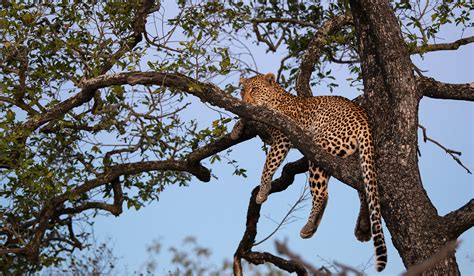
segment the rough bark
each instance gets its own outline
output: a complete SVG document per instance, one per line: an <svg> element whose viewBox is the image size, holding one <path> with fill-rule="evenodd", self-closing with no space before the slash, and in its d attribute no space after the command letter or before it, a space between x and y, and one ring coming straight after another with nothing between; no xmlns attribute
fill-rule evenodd
<svg viewBox="0 0 474 276"><path fill-rule="evenodd" d="M376 1L350 1L351 8L358 38L358 50L361 61L365 92L366 108L372 123L375 139L376 159L383 217L391 234L393 243L401 256L406 267L420 263L442 248L451 237L444 227L439 227L443 221L424 190L419 172L417 154L417 144L418 106L423 91L419 91L413 72L411 62L396 18L387 1L378 0ZM459 272L453 252L441 262L422 274L428 275L458 275Z"/></svg>

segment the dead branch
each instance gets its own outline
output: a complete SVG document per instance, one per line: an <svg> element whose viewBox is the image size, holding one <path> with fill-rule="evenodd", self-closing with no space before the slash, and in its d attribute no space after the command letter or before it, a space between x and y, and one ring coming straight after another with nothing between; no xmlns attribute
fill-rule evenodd
<svg viewBox="0 0 474 276"><path fill-rule="evenodd" d="M432 256L426 260L419 264L412 266L402 275L405 276L415 276L420 275L424 272L429 270L434 267L440 262L454 253L456 248L459 246L460 242L456 241L450 241L436 253Z"/></svg>
<svg viewBox="0 0 474 276"><path fill-rule="evenodd" d="M447 148L440 143L433 139L427 136L427 131L425 127L420 124L419 123L419 128L421 128L422 129L423 137L425 144L428 140L429 141L441 148L448 154L462 167L468 172L466 173L472 174L472 173L461 161L458 157L459 156L461 156L461 152L450 149Z"/></svg>
<svg viewBox="0 0 474 276"><path fill-rule="evenodd" d="M316 63L319 59L323 50L323 46L326 45L328 36L338 31L345 25L350 23L352 19L350 16L344 15L340 15L326 21L321 27L312 39L307 49L302 58L297 79L296 86L296 91L299 96L311 96L312 94L310 86L310 79Z"/></svg>
<svg viewBox="0 0 474 276"><path fill-rule="evenodd" d="M264 238L261 240L257 242L255 242L253 246L256 246L266 241L274 235L288 220L290 216L296 209L300 204L308 199L307 195L307 190L305 189L300 195L296 201L290 208L283 218L280 221L273 231Z"/></svg>
<svg viewBox="0 0 474 276"><path fill-rule="evenodd" d="M409 52L411 53L409 54L417 54L436 51L449 50L456 50L460 48L461 46L469 44L474 42L474 36L470 36L470 37L463 38L450 43L430 44L423 45L417 46Z"/></svg>

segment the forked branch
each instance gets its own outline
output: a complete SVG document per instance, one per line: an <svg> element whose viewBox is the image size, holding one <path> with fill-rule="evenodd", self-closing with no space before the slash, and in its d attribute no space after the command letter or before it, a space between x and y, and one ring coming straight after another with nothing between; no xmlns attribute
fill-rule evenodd
<svg viewBox="0 0 474 276"><path fill-rule="evenodd" d="M470 201L460 208L456 210L445 215L441 221L442 226L448 227L447 231L450 235L450 239L457 239L460 235L474 226L474 199L471 199Z"/></svg>
<svg viewBox="0 0 474 276"><path fill-rule="evenodd" d="M243 275L241 261L242 258L253 264L262 264L264 261L269 262L286 271L290 272L295 272L299 275L307 275L306 269L301 265L293 261L284 260L269 253L253 252L252 250L257 233L257 226L260 216L261 205L256 203L256 196L260 188L256 186L253 190L251 195L247 212L246 228L244 234L234 255L234 275ZM282 171L280 178L272 181L270 194L282 191L289 187L293 182L296 174L307 172L308 166L307 159L303 158L299 160L285 165Z"/></svg>
<svg viewBox="0 0 474 276"><path fill-rule="evenodd" d="M297 79L296 86L296 91L299 96L311 96L310 79L316 63L320 57L324 47L327 43L328 36L338 31L345 25L349 24L352 19L350 16L344 15L340 15L326 21L321 27L315 35L310 42L308 47L302 58Z"/></svg>

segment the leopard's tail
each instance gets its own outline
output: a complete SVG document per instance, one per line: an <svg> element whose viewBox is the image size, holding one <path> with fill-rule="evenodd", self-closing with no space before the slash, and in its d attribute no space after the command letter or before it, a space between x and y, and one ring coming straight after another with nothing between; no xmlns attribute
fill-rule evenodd
<svg viewBox="0 0 474 276"><path fill-rule="evenodd" d="M380 203L376 178L374 148L370 132L367 127L367 131L360 134L359 141L359 152L362 170L367 202L369 210L372 239L374 244L376 263L376 270L379 272L383 270L387 263L387 249L382 228Z"/></svg>

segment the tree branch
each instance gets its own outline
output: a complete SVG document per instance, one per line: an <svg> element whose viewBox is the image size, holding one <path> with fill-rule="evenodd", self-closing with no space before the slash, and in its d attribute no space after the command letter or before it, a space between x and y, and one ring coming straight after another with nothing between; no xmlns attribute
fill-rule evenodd
<svg viewBox="0 0 474 276"><path fill-rule="evenodd" d="M21 99L12 99L7 97L1 96L0 97L0 102L4 102L9 103L18 107L22 109L28 113L31 116L38 114L38 111L34 110L32 107L27 104Z"/></svg>
<svg viewBox="0 0 474 276"><path fill-rule="evenodd" d="M447 231L450 233L450 239L457 239L460 235L474 226L474 199L471 199L470 201L460 208L445 215L440 223L448 227Z"/></svg>
<svg viewBox="0 0 474 276"><path fill-rule="evenodd" d="M284 36L284 33L277 42L276 44L272 43L274 42L264 37L260 34L260 31L258 26L258 22L252 22L253 24L253 30L256 35L257 42L258 41L265 43L268 46L270 51L276 52L277 49L283 40Z"/></svg>
<svg viewBox="0 0 474 276"><path fill-rule="evenodd" d="M417 46L409 52L412 54L416 54L428 52L447 50L455 50L459 49L460 46L466 45L474 42L474 36L470 36L470 37L463 38L450 43L430 44Z"/></svg>
<svg viewBox="0 0 474 276"><path fill-rule="evenodd" d="M275 241L275 245L276 249L279 254L285 255L288 257L292 260L300 264L306 268L311 274L311 275L320 276L327 276L332 274L328 273L327 273L321 270L314 267L314 266L307 262L298 255L292 252L288 247L286 243L287 242L283 242Z"/></svg>
<svg viewBox="0 0 474 276"><path fill-rule="evenodd" d="M285 23L296 24L301 26L310 27L316 29L319 27L315 24L310 22L293 18L255 18L250 21L253 23Z"/></svg>
<svg viewBox="0 0 474 276"><path fill-rule="evenodd" d="M243 258L251 263L258 265L268 262L271 263L280 268L290 273L294 272L298 275L308 275L306 269L301 265L291 260L286 260L280 257L274 255L267 252L248 252Z"/></svg>
<svg viewBox="0 0 474 276"><path fill-rule="evenodd" d="M431 98L444 99L461 100L470 101L474 101L474 83L458 84L454 84L444 83L436 80L432 78L422 76L417 78L417 85L419 92L422 96L426 96Z"/></svg>
<svg viewBox="0 0 474 276"><path fill-rule="evenodd" d="M312 94L310 86L310 79L316 63L319 59L323 50L323 46L326 45L328 36L338 31L345 25L351 22L351 17L346 15L340 15L326 21L321 27L311 41L307 49L302 58L297 79L296 86L296 91L299 96L311 96Z"/></svg>
<svg viewBox="0 0 474 276"><path fill-rule="evenodd" d="M121 185L119 181L119 176L139 174L148 171L165 170L189 172L195 176L200 180L206 182L210 180L210 171L199 163L201 160L241 142L250 139L256 135L255 128L252 122L249 127L241 129L237 135L228 134L190 153L182 160L150 161L120 164L107 167L103 173L97 173L95 179L89 180L84 183L49 200L43 207L37 218L23 225L27 228L31 227L31 230L24 230L33 232L33 239L25 246L20 248L16 247L0 247L0 255L8 253L21 254L26 255L29 259L34 260L39 257L40 246L43 244L45 232L53 225L51 221L63 214L68 214L73 215L86 210L95 209L99 209L107 211L117 216L122 212L123 194ZM114 200L113 204L107 204L106 202L94 201L87 202L75 207L63 208L63 203L72 198L82 195L95 188L109 183L113 184ZM2 232L7 232L11 229L6 229Z"/></svg>
<svg viewBox="0 0 474 276"><path fill-rule="evenodd" d="M94 96L96 90L92 89L83 89L78 94L56 105L50 109L38 115L34 116L28 120L19 127L23 133L36 130L39 127L45 123L58 118L70 110L83 104L91 100ZM151 0L143 0L143 4L139 11L136 15L133 23L132 34L123 41L121 47L108 59L103 63L99 71L102 75L110 70L117 60L121 58L124 54L132 49L141 41L143 31L144 33L146 22L146 17L151 10L155 10L155 1Z"/></svg>
<svg viewBox="0 0 474 276"><path fill-rule="evenodd" d="M450 149L447 148L440 143L433 139L427 136L427 132L425 127L420 124L419 123L419 128L421 128L422 129L423 137L425 144L428 140L429 141L441 148L448 154L462 167L468 172L466 173L472 174L472 173L461 161L458 156L462 155L461 154L461 152Z"/></svg>
<svg viewBox="0 0 474 276"><path fill-rule="evenodd" d="M304 267L292 261L288 261L281 258L276 257L269 253L251 252L257 233L257 225L260 215L261 205L256 203L256 196L259 190L258 186L253 189L250 199L247 212L246 229L237 249L234 255L234 275L242 275L241 259L243 258L249 262L256 264L262 264L264 260L270 262L283 269L289 272L297 272L298 275L306 275L307 273ZM272 181L270 193L273 193L283 191L293 183L295 175L307 171L308 167L308 161L303 157L301 160L286 164L283 168L280 178Z"/></svg>
<svg viewBox="0 0 474 276"><path fill-rule="evenodd" d="M359 190L362 182L359 164L356 157L352 156L345 159L333 156L314 143L311 136L304 130L285 115L261 106L255 106L248 104L233 97L212 84L198 82L193 79L180 74L171 73L149 72L128 72L109 75L104 75L91 79L83 81L80 85L85 89L98 89L114 85L122 85L126 84L133 85L157 85L177 89L191 94L199 98L203 101L227 110L242 117L269 125L283 132L292 141L293 145L297 148L306 156L310 156L312 162L326 169L327 173L330 174L349 185Z"/></svg>
<svg viewBox="0 0 474 276"><path fill-rule="evenodd" d="M93 201L91 202L87 202L79 206L70 208L66 208L58 212L64 214L75 214L91 209L99 209L107 211L111 213L116 216L118 216L122 213L123 195L122 187L118 178L114 179L112 182L112 186L114 194L114 200L113 204L108 204L104 202L97 202Z"/></svg>

